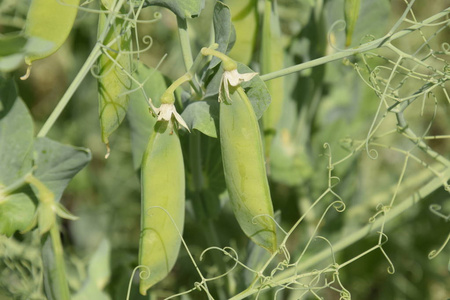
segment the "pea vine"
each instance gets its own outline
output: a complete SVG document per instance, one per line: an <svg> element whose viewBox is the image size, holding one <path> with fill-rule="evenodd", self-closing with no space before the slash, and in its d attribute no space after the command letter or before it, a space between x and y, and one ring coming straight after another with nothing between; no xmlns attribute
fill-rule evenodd
<svg viewBox="0 0 450 300"><path fill-rule="evenodd" d="M439 41L448 30L450 7L421 20L415 14L416 0L403 0L403 12L387 33L380 37L365 34L356 45L353 40L361 1L345 1L344 19L324 27L324 1L311 5L309 22L323 39L317 41L317 49L307 55L299 35L284 43L282 32L292 30L280 9L286 2L272 0L252 1L237 14L232 16L233 1L224 3L217 1L210 5L210 37L195 45L192 19L206 12L205 1L102 0L86 2L57 0L55 4L78 12L78 18L98 15L98 32L90 53L55 107L35 136L31 117L10 74L15 70L23 71L23 61L28 63L20 79L26 82L34 76L35 63L59 42L32 33L29 8L22 2L5 1L0 4L0 27L17 29L0 36L0 79L0 132L7 132L0 141L11 146L0 148L0 160L6 171L0 173L0 218L0 237L1 277L21 277L12 285L0 281L0 294L31 299L84 299L89 296L110 299L105 287L111 279L109 260L112 248L107 238L103 240L89 262L81 262L64 247L65 220L78 220L59 202L67 184L92 158L89 150L61 144L47 137L70 102L83 87L83 81L92 77L98 85L100 126L105 158L111 159L121 149L116 139L125 126L130 133L133 172L139 171L142 162L149 153L146 143L152 135L163 134L159 126L168 121L171 137L176 136L183 152L186 176L187 220L184 231L166 207L153 205L141 212L142 216L163 215L182 246L180 257L193 268L188 281L167 292L164 280L148 290L155 297L167 299L204 296L208 299L265 299L337 297L350 300L353 292L345 272L357 263L376 255L382 256L388 274L395 274L397 263L389 245L397 239L393 229L403 226L404 218L426 202L431 217L446 223L450 220L447 203L431 197L436 194L448 201L450 162L445 152L450 135L434 129L445 127L450 99L448 91L450 45ZM236 103L235 97L243 98L260 121L265 166L276 210L250 215L228 207L233 200L223 169L219 106ZM361 130L349 129L347 138L316 134L317 119L338 118L326 109L335 105L327 98L323 67L334 64L333 72L343 74L352 68L354 77L366 86L357 88L375 97L375 102L357 112L372 120L361 125ZM154 68L148 67L144 59L156 46L155 39L144 30L160 24L175 27L182 67L166 76L162 71L172 59L171 53L158 56ZM239 224L251 242L243 247L239 238L224 244L228 231L216 224L221 211L233 212L236 218L250 218L247 226ZM247 56L239 46L245 44L240 31L248 25L237 25L254 14L264 19L259 23L264 33L247 44L260 44L261 50L252 49ZM156 273L135 258L128 263L129 280L125 299L132 299L137 285ZM440 245L428 251L428 260L435 260L445 255L450 239L450 230L446 237L434 237ZM255 225L277 235L275 252L271 252L264 237L245 232ZM291 192L298 198L286 207L298 209L299 215L292 219L277 201L291 201L277 194L278 189ZM393 165L395 171L386 178L371 178L367 175L375 164L382 169L384 165ZM295 81L309 83L303 102L299 103ZM355 91L357 100L344 109L357 109L364 95ZM348 250L358 243L364 243L361 252L355 254ZM25 137L14 142L15 128ZM175 265L176 272L185 273L184 266ZM339 232L330 231L329 226L342 226ZM169 15L175 20L173 24L163 23ZM366 172L365 178L348 174ZM192 236L187 229L193 229L198 236ZM196 243L202 233L204 241ZM172 265L162 272L170 273Z"/></svg>

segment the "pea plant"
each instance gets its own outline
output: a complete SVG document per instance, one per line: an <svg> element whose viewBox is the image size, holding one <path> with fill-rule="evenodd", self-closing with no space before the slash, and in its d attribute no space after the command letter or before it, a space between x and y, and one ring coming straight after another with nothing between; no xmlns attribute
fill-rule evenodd
<svg viewBox="0 0 450 300"><path fill-rule="evenodd" d="M349 0L101 0L3 0L0 9L0 299L352 299L443 299L449 295L450 187L449 46L450 9L444 1L406 0L389 1Z"/></svg>

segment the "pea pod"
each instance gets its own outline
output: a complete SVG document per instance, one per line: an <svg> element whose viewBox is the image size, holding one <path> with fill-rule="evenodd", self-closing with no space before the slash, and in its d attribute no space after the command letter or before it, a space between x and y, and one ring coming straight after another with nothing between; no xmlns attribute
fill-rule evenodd
<svg viewBox="0 0 450 300"><path fill-rule="evenodd" d="M25 34L30 37L36 37L53 43L52 47L43 52L39 52L35 54L29 54L25 59L26 63L30 65L35 60L44 58L52 54L59 49L67 38L70 32L76 17L78 9L79 0L32 0L27 17L25 30Z"/></svg>
<svg viewBox="0 0 450 300"><path fill-rule="evenodd" d="M265 5L263 25L261 61L261 70L263 74L266 74L283 68L284 53L280 26L277 9L277 5L276 0L266 0ZM276 128L282 112L284 92L284 81L283 76L266 82L266 85L269 91L272 100L270 105L263 115L263 124L264 128L266 157L269 158L271 145L276 131Z"/></svg>
<svg viewBox="0 0 450 300"><path fill-rule="evenodd" d="M233 47L228 55L235 60L249 65L255 48L255 43L258 32L258 9L257 0L249 0L245 1L239 0L232 0L226 3L230 7L232 15L232 20L235 30L236 36L236 40Z"/></svg>
<svg viewBox="0 0 450 300"><path fill-rule="evenodd" d="M98 58L98 70L99 74L98 83L99 105L99 113L102 136L102 140L108 147L109 141L109 137L119 126L125 117L128 106L129 98L128 93L132 87L132 81L129 74L131 74L132 58L129 52L132 46L131 31L128 24L122 19L116 18L112 26L107 23L108 18L107 14L101 13L99 17L98 36L102 36L103 32L107 27L109 29L103 43L109 45L108 50L104 49L104 53ZM104 0L103 3L107 7L101 7L105 10L114 3L112 0Z"/></svg>
<svg viewBox="0 0 450 300"><path fill-rule="evenodd" d="M177 131L166 121L158 121L155 125L144 154L141 169L141 203L142 207L140 244L139 253L139 264L148 267L149 277L140 280L140 293L145 296L148 289L161 280L168 274L174 265L177 258L181 242L181 237L177 230L183 232L185 201L185 178L182 151Z"/></svg>
<svg viewBox="0 0 450 300"><path fill-rule="evenodd" d="M230 85L226 101L222 101L220 105L220 138L224 171L226 183L234 213L244 233L257 244L274 253L277 249L275 224L273 220L273 210L269 187L266 174L262 143L258 122L249 100L242 87Z"/></svg>

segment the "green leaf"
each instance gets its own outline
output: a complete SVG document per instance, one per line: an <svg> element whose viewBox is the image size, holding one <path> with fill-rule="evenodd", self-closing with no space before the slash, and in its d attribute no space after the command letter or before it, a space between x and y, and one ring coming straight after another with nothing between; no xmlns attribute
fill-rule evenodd
<svg viewBox="0 0 450 300"><path fill-rule="evenodd" d="M96 251L90 260L88 268L88 278L95 283L96 287L101 290L106 286L109 281L111 274L110 267L110 257L111 247L109 242L107 239L103 239Z"/></svg>
<svg viewBox="0 0 450 300"><path fill-rule="evenodd" d="M345 0L344 7L344 13L346 25L346 47L350 46L352 39L353 34L359 14L360 8L360 0Z"/></svg>
<svg viewBox="0 0 450 300"><path fill-rule="evenodd" d="M195 214L196 220L200 222L213 219L221 212L220 195L224 193L226 189L222 161L220 145L219 139L210 137L193 131L190 135L188 141L184 141L183 148L185 157L189 157L189 163L185 164L187 175L187 191L186 198L191 200ZM199 173L201 173L201 180L198 179ZM196 156L198 159L191 159ZM198 145L193 147L193 143Z"/></svg>
<svg viewBox="0 0 450 300"><path fill-rule="evenodd" d="M108 240L104 239L100 244L94 254L91 258L89 262L88 269L88 274L87 278L82 287L80 291L75 294L73 298L75 300L88 300L93 299L104 300L108 300L110 299L109 295L102 291L106 285L109 281L111 275L110 266L110 256L111 248Z"/></svg>
<svg viewBox="0 0 450 300"><path fill-rule="evenodd" d="M20 53L24 47L27 41L26 37L24 35L20 34L9 34L7 35L0 35L0 55L1 57L6 56L8 56L13 54Z"/></svg>
<svg viewBox="0 0 450 300"><path fill-rule="evenodd" d="M59 201L65 188L69 182L91 159L91 154L89 150L85 148L79 148L59 143L46 138L37 138L34 147L34 163L36 167L34 175L54 193L55 201Z"/></svg>
<svg viewBox="0 0 450 300"><path fill-rule="evenodd" d="M100 300L111 300L110 296L106 293L102 291L97 288L94 282L90 281L88 281L81 289L80 291L75 294L72 298L74 300L93 300L91 299Z"/></svg>
<svg viewBox="0 0 450 300"><path fill-rule="evenodd" d="M0 187L6 187L22 177L31 170L31 151L33 143L33 122L26 106L21 99L17 96L17 92L13 80L4 78L0 76L0 167Z"/></svg>
<svg viewBox="0 0 450 300"><path fill-rule="evenodd" d="M71 213L71 212L66 209L62 204L58 202L58 203L54 204L56 205L56 213L59 217L70 220L78 220L79 218Z"/></svg>
<svg viewBox="0 0 450 300"><path fill-rule="evenodd" d="M241 85L245 91L250 101L254 111L257 119L261 118L265 111L271 103L271 97L269 92L263 80L261 80L259 76L255 76L253 79L247 82L243 82ZM250 73L254 71L245 65L238 63L238 73Z"/></svg>
<svg viewBox="0 0 450 300"><path fill-rule="evenodd" d="M105 144L109 144L109 137L119 126L125 117L128 107L129 98L128 93L132 87L132 81L128 74L131 74L132 56L128 53L123 53L123 51L130 51L132 47L131 31L123 19L116 18L113 25L108 28L110 28L103 42L106 46L113 41L116 41L101 55L98 60L98 76L99 112L102 136L102 140ZM100 14L98 29L99 37L105 29L110 25L106 24L107 18L107 14Z"/></svg>
<svg viewBox="0 0 450 300"><path fill-rule="evenodd" d="M368 37L373 38L377 38L383 36L386 32L389 21L391 10L391 6L390 1L386 0L375 1L367 0L362 0L360 4L359 15L356 20L352 20L351 22L356 22L354 25L351 44L347 46L356 46L361 44L361 42L368 41ZM348 0L336 0L327 2L325 8L326 12L325 14L328 27L336 21L346 18L346 22L349 22L344 13L344 9L342 9ZM354 14L356 11L356 5L353 9Z"/></svg>
<svg viewBox="0 0 450 300"><path fill-rule="evenodd" d="M159 6L167 8L179 17L183 19L189 18L193 18L199 16L205 5L205 0L145 0L146 4L152 6Z"/></svg>
<svg viewBox="0 0 450 300"><path fill-rule="evenodd" d="M216 50L225 54L232 48L235 41L235 36L233 26L231 22L231 15L230 10L228 6L219 1L215 5L213 15L213 23L214 29L215 41L218 45L218 48ZM213 57L210 63L209 68L211 69L218 65L221 61L217 57Z"/></svg>
<svg viewBox="0 0 450 300"><path fill-rule="evenodd" d="M219 104L216 98L207 100L194 102L187 106L181 115L187 124L190 129L196 129L206 135L217 139L217 124L219 108Z"/></svg>
<svg viewBox="0 0 450 300"><path fill-rule="evenodd" d="M133 165L135 170L139 169L142 161L142 157L147 145L148 140L156 120L149 111L148 99L146 97L151 98L153 103L156 107L160 107L160 98L161 96L167 88L166 80L162 74L157 70L149 67L138 61L137 65L137 69L133 76L139 82L144 84L143 89L145 96L141 89L140 89L129 95L130 99L127 116L128 121L130 125L131 143L133 159Z"/></svg>
<svg viewBox="0 0 450 300"><path fill-rule="evenodd" d="M4 199L0 199L0 235L3 234L7 236L11 236L15 231L20 231L26 229L29 224L32 221L35 209L35 206L33 202L26 193L17 193L5 197Z"/></svg>
<svg viewBox="0 0 450 300"><path fill-rule="evenodd" d="M3 57L0 57L0 71L5 73L13 71L21 66L23 62L25 55L21 53L17 54L15 54Z"/></svg>
<svg viewBox="0 0 450 300"><path fill-rule="evenodd" d="M42 56L49 52L54 46L54 43L37 37L26 37L22 34L15 34L13 35L0 35L0 71L6 72L10 72L20 67L23 63L26 56Z"/></svg>

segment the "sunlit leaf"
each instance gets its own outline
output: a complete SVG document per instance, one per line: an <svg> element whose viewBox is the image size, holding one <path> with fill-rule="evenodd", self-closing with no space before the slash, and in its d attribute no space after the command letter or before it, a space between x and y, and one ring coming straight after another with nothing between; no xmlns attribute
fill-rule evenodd
<svg viewBox="0 0 450 300"><path fill-rule="evenodd" d="M69 182L91 159L91 154L89 150L85 148L74 147L69 145L65 145L51 140L47 138L37 138L34 147L34 162L36 169L33 174L54 193L55 201L59 201L65 188Z"/></svg>
<svg viewBox="0 0 450 300"><path fill-rule="evenodd" d="M183 19L187 18L191 18L199 16L205 4L205 0L145 0L146 4L149 5L160 6L165 7L169 9L179 17Z"/></svg>
<svg viewBox="0 0 450 300"><path fill-rule="evenodd" d="M25 229L30 223L32 221L35 208L35 206L33 202L27 194L23 193L18 193L5 197L4 199L0 199L0 233L5 235L10 236L16 231L20 231Z"/></svg>

